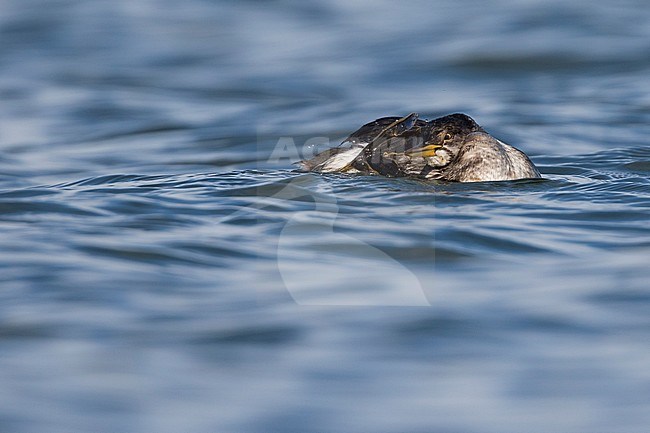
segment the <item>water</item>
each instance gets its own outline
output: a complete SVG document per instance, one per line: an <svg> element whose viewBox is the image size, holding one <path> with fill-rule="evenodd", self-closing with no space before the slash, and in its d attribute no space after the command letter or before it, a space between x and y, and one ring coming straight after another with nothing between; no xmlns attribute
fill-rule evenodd
<svg viewBox="0 0 650 433"><path fill-rule="evenodd" d="M0 431L7 432L495 432L646 432L650 421L650 302L648 262L650 251L650 57L650 10L644 1L415 2L407 5L381 1L246 2L208 1L3 1L0 8ZM370 119L416 111L425 119L459 111L470 114L493 135L528 152L546 180L469 184L440 184L365 176L315 175L296 172L290 157L330 145Z"/></svg>

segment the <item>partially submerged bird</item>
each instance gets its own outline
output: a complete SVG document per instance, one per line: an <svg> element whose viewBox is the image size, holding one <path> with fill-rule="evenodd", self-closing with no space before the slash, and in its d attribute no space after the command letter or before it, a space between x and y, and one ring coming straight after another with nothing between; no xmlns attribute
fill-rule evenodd
<svg viewBox="0 0 650 433"><path fill-rule="evenodd" d="M364 125L342 142L340 146L321 152L313 158L300 163L304 170L323 173L355 173L378 174L390 177L413 177L462 182L496 181L529 178L540 178L541 174L525 153L492 137L469 116L458 113L445 116L430 121L420 120L416 112L404 117L384 117Z"/></svg>

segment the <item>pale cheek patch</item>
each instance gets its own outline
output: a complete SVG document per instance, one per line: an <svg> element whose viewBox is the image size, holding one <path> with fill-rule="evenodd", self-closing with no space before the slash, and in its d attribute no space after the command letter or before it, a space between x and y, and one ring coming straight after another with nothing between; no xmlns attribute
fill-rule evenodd
<svg viewBox="0 0 650 433"><path fill-rule="evenodd" d="M427 164L433 167L439 167L447 165L451 160L451 154L445 149L438 149L435 155L427 158Z"/></svg>

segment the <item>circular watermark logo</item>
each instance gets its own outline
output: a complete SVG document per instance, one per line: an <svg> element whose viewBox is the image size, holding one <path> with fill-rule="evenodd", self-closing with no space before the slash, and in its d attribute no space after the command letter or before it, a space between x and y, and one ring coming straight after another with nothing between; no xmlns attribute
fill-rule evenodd
<svg viewBox="0 0 650 433"><path fill-rule="evenodd" d="M340 216L339 201L334 185L340 185L341 178L313 173L300 173L296 172L270 194L268 188L259 193L275 202L284 202L282 208L297 209L283 214L287 216L277 238L277 267L284 288L298 305L378 306L431 306L421 282L412 270L377 246L348 230L337 230L337 222ZM301 160L312 158L319 152L335 146L339 141L323 136L299 139L284 136L277 139L268 159L272 163L295 163ZM349 183L355 182L355 178L350 176ZM300 202L297 207L291 202Z"/></svg>

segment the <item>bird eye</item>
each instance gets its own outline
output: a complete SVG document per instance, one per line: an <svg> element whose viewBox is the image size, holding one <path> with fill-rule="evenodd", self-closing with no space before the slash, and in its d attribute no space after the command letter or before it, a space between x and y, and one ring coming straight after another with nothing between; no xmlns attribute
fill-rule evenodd
<svg viewBox="0 0 650 433"><path fill-rule="evenodd" d="M443 141L450 141L452 139L452 135L448 133L446 133L443 139Z"/></svg>

